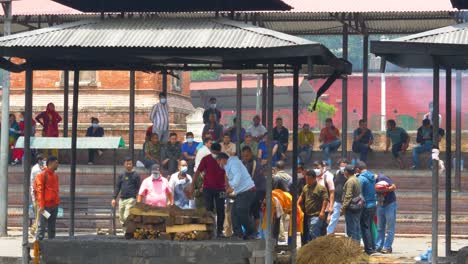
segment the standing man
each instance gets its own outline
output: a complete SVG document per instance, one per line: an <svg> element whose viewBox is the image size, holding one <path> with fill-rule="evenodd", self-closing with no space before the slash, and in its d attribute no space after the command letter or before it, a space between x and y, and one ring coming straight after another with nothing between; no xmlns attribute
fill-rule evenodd
<svg viewBox="0 0 468 264"><path fill-rule="evenodd" d="M374 238L372 234L372 224L374 220L376 213L376 197L375 182L375 178L374 174L367 170L367 165L361 161L357 163L357 171L359 174L358 179L361 185L362 191L362 195L365 200L365 207L362 212L360 222L362 238L363 238L365 252L369 255L375 253L375 243Z"/></svg>
<svg viewBox="0 0 468 264"><path fill-rule="evenodd" d="M53 103L49 103L46 108L46 111L44 111L39 114L35 117L35 121L40 124L43 126L42 135L44 137L59 137L59 132L58 125L62 120L61 116L55 111L55 106ZM51 149L50 151L52 156L58 157L58 149ZM46 156L48 156L48 152L46 149Z"/></svg>
<svg viewBox="0 0 468 264"><path fill-rule="evenodd" d="M34 188L36 200L38 205L39 221L38 231L36 239L40 241L44 239L46 230L48 235L48 239L54 239L56 232L56 224L59 202L59 186L58 177L55 173L59 165L58 159L54 156L48 156L46 167L43 172L42 172L37 175L34 183Z"/></svg>
<svg viewBox="0 0 468 264"><path fill-rule="evenodd" d="M360 153L360 160L364 162L367 162L367 158L370 147L373 143L374 138L373 137L372 132L367 126L367 121L363 119L359 120L359 128L356 129L353 134L353 143L352 148L353 152L358 153Z"/></svg>
<svg viewBox="0 0 468 264"><path fill-rule="evenodd" d="M209 122L209 118L210 114L215 114L215 119L217 123L219 123L221 118L221 111L217 109L217 102L216 98L212 97L209 101L209 108L205 109L204 113L203 114L203 122L204 124L208 124Z"/></svg>
<svg viewBox="0 0 468 264"><path fill-rule="evenodd" d="M218 142L218 143L222 140L223 134L223 126L219 124L220 123L216 121L216 115L215 113L211 113L210 115L209 113L209 119L207 123L205 125L202 132L203 135L209 134L210 135L212 140Z"/></svg>
<svg viewBox="0 0 468 264"><path fill-rule="evenodd" d="M299 148L298 150L301 157L300 157L302 161L306 164L310 162L314 143L314 135L311 130L310 132L310 128L309 124L305 123L302 130L298 133Z"/></svg>
<svg viewBox="0 0 468 264"><path fill-rule="evenodd" d="M289 132L287 128L283 126L283 120L281 117L277 117L279 118L276 118L276 126L273 130L273 139L279 143L278 152L280 158L284 160L285 158L286 160L286 153L288 149L289 137Z"/></svg>
<svg viewBox="0 0 468 264"><path fill-rule="evenodd" d="M328 171L325 161L321 162L313 162L314 171L316 175L316 179L319 184L323 186L326 190L329 198L329 205L326 209L326 220L328 219L333 212L334 208L335 194L334 175ZM326 235L328 225L326 221L322 226L322 230L321 231L322 235Z"/></svg>
<svg viewBox="0 0 468 264"><path fill-rule="evenodd" d="M161 149L161 163L167 173L167 174L164 175L170 175L176 172L177 171L178 163L182 156L181 151L180 143L177 140L177 134L173 132L171 133L170 134L169 140Z"/></svg>
<svg viewBox="0 0 468 264"><path fill-rule="evenodd" d="M115 190L114 196L111 202L112 207L116 207L116 198L120 195L118 211L119 215L119 220L125 232L125 222L130 213L130 209L136 204L136 200L140 186L141 181L138 173L134 169L133 162L131 157L126 157L124 160L125 171L120 174L118 178L117 183Z"/></svg>
<svg viewBox="0 0 468 264"><path fill-rule="evenodd" d="M92 124L91 125L87 130L86 135L86 137L104 137L104 130L103 128L99 126L99 119L95 117L92 117L91 120ZM103 153L103 151L98 149L89 149L88 152L88 164L90 165L94 164L94 158L97 151L98 156L101 156Z"/></svg>
<svg viewBox="0 0 468 264"><path fill-rule="evenodd" d="M196 208L204 208L203 188L204 174L204 173L199 176L196 181L192 177L192 183L193 183L195 187L194 192L192 192L192 195L195 201L195 204ZM211 151L212 141L211 137L205 137L201 148L197 151L195 161L194 172L196 172L203 158L209 155L211 155Z"/></svg>
<svg viewBox="0 0 468 264"><path fill-rule="evenodd" d="M433 101L429 102L428 106L429 110L429 112L424 115L423 120L425 119L429 119L432 125L433 121L433 102L431 102ZM442 116L443 115L439 114L439 128L442 123Z"/></svg>
<svg viewBox="0 0 468 264"><path fill-rule="evenodd" d="M305 173L306 184L303 188L302 192L298 200L298 204L300 207L304 201L304 215L305 213L304 221L308 221L307 225L309 230L303 230L308 233L308 237L306 242L313 240L323 235L321 231L326 220L325 210L326 210L328 203L328 197L326 189L321 185L317 183L315 171L310 170Z"/></svg>
<svg viewBox="0 0 468 264"><path fill-rule="evenodd" d="M160 169L160 165L156 164L151 167L151 176L150 176L143 180L137 198L138 203L142 202L144 197L144 203L151 206L165 207L173 205L173 195L171 190L167 179L161 176Z"/></svg>
<svg viewBox="0 0 468 264"><path fill-rule="evenodd" d="M361 236L360 225L360 221L361 213L362 209L355 205L354 201L358 200L361 195L361 185L355 174L355 168L351 165L347 165L344 170L344 175L347 179L344 185L343 199L342 206L340 213L341 215L345 215L346 231L347 236L360 243Z"/></svg>
<svg viewBox="0 0 468 264"><path fill-rule="evenodd" d="M384 254L388 254L392 253L392 246L395 234L396 218L397 204L395 191L397 188L396 186L390 178L382 174L378 174L380 175L375 175L376 179L376 187L378 204L377 205L378 229L378 234L376 244L377 251L378 251Z"/></svg>
<svg viewBox="0 0 468 264"><path fill-rule="evenodd" d="M256 191L256 197L251 209L251 212L255 221L255 227L258 227L260 222L260 217L261 207L265 198L266 194L266 178L264 174L263 166L261 165L261 161L255 157L253 152L250 147L246 146L242 148L242 159L243 163L253 180L255 185Z"/></svg>
<svg viewBox="0 0 468 264"><path fill-rule="evenodd" d="M263 136L267 131L265 127L260 121L260 117L259 115L255 115L253 119L253 125L248 128L246 132L250 134L256 142L260 142L263 138Z"/></svg>
<svg viewBox="0 0 468 264"><path fill-rule="evenodd" d="M233 236L237 238L250 239L255 238L256 229L251 217L251 210L254 203L255 203L256 191L255 185L248 171L239 158L236 156L229 157L226 153L221 153L216 157L220 168L224 168L229 183L226 191L230 194L235 195L234 203L232 209L231 214L233 229ZM245 232L241 229L244 228Z"/></svg>
<svg viewBox="0 0 468 264"><path fill-rule="evenodd" d="M158 134L160 141L164 143L167 142L169 134L169 108L167 102L167 95L162 91L159 95L159 103L154 105L150 114L150 119L153 124L152 133Z"/></svg>
<svg viewBox="0 0 468 264"><path fill-rule="evenodd" d="M341 159L339 162L339 169L336 173L333 180L335 189L334 192L334 201L332 213L329 217L330 220L327 229L327 235L334 233L337 225L339 221L344 189L344 185L346 181L346 178L344 174L345 167L350 164L347 159Z"/></svg>
<svg viewBox="0 0 468 264"><path fill-rule="evenodd" d="M408 134L405 129L396 126L395 120L388 120L387 122L386 143L386 147L385 152L389 151L391 144L392 148L391 149L393 156L399 164L400 169L404 169L404 163L401 157L400 152L404 152L408 149L409 145L410 138Z"/></svg>
<svg viewBox="0 0 468 264"><path fill-rule="evenodd" d="M216 207L217 221L217 237L223 237L223 226L225 215L225 201L226 195L225 174L226 174L224 169L220 167L216 159L221 153L221 146L218 142L211 145L211 154L204 157L201 161L193 177L191 192L193 195L195 188L195 184L200 175L204 173L202 190L203 194L205 208L209 211L213 211Z"/></svg>
<svg viewBox="0 0 468 264"><path fill-rule="evenodd" d="M285 162L280 160L276 163L276 167L277 171L273 176L273 189L279 189L285 192L290 192L290 187L292 183L292 176L288 174L285 170L286 165Z"/></svg>
<svg viewBox="0 0 468 264"><path fill-rule="evenodd" d="M325 127L321 130L319 140L322 144L321 143L320 148L322 151L324 160L328 160L329 166L331 166L331 162L330 155L331 152L336 152L341 145L341 140L339 139L340 133L339 129L334 126L331 118L327 118L325 121Z"/></svg>
<svg viewBox="0 0 468 264"><path fill-rule="evenodd" d="M39 220L38 205L35 195L34 185L37 175L44 171L45 167L46 169L46 164L47 160L44 156L43 154L39 153L36 157L37 164L32 167L30 179L31 184L30 191L31 195L31 199L34 211L35 216L34 217L34 222L31 227L31 234L35 236L38 225Z"/></svg>

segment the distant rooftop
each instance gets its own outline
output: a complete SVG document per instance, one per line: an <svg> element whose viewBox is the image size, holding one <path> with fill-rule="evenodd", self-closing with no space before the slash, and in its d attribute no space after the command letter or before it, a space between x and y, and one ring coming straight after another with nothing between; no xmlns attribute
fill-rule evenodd
<svg viewBox="0 0 468 264"><path fill-rule="evenodd" d="M290 10L291 6L287 5L281 0L195 0L159 1L155 0L71 0L54 0L54 1L78 10L84 12L186 12L209 11L281 11Z"/></svg>

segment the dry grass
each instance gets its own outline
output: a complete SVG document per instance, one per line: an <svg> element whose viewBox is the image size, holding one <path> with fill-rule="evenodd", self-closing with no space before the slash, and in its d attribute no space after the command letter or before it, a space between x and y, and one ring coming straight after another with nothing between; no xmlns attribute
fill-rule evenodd
<svg viewBox="0 0 468 264"><path fill-rule="evenodd" d="M330 236L324 236L316 239L310 242L299 250L296 264L335 264L368 263L369 261L368 257L363 251L359 244L349 238Z"/></svg>

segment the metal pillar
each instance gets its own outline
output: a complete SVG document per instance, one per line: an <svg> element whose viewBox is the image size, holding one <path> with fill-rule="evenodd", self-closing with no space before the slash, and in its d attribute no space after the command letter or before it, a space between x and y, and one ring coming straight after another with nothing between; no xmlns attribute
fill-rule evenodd
<svg viewBox="0 0 468 264"><path fill-rule="evenodd" d="M461 142L462 118L462 72L457 70L456 75L456 137L455 141L456 151L455 155L456 159L455 174L455 188L457 191L461 191L461 157L462 159L461 150L462 147Z"/></svg>
<svg viewBox="0 0 468 264"><path fill-rule="evenodd" d="M452 97L452 71L449 67L446 70L446 135L446 159L445 163L446 171L446 209L445 213L446 223L445 233L446 245L445 251L447 257L451 255L451 210L452 212L451 204L452 196L451 198L452 186L451 178L452 170L452 161L451 163L452 155L451 145L452 129L451 125L452 115L452 105L451 101Z"/></svg>
<svg viewBox="0 0 468 264"><path fill-rule="evenodd" d="M262 97L261 80L260 75L257 75L257 84L256 101L256 115L259 115L261 110L261 95Z"/></svg>
<svg viewBox="0 0 468 264"><path fill-rule="evenodd" d="M348 114L347 110L348 102L348 97L347 93L348 85L348 81L346 77L342 79L342 146L342 157L346 157L347 155L347 138ZM348 60L348 25L344 23L343 28L343 37L342 44L343 52L342 56L344 60ZM333 164L329 164L330 167Z"/></svg>
<svg viewBox="0 0 468 264"><path fill-rule="evenodd" d="M369 52L368 48L369 40L369 35L365 34L363 37L363 95L362 108L363 106L362 119L363 119L367 121L368 119L368 67L369 59L368 61Z"/></svg>
<svg viewBox="0 0 468 264"><path fill-rule="evenodd" d="M116 161L117 156L116 151L117 153L116 149L113 149L113 192L115 195L116 191L116 178L117 173L116 166L117 166ZM112 223L113 235L116 235L116 208L114 205L112 208Z"/></svg>
<svg viewBox="0 0 468 264"><path fill-rule="evenodd" d="M267 74L265 73L263 74L262 75L262 110L261 121L264 126L266 126L267 112L267 89L268 81Z"/></svg>
<svg viewBox="0 0 468 264"><path fill-rule="evenodd" d="M78 112L78 107L79 85L79 78L80 72L77 70L74 71L73 95L72 118L72 131L71 154L71 167L70 190L70 218L69 235L70 237L74 236L75 212L75 196L76 174L77 152L77 134Z"/></svg>
<svg viewBox="0 0 468 264"><path fill-rule="evenodd" d="M386 129L386 78L385 73L381 73L381 131L385 131Z"/></svg>
<svg viewBox="0 0 468 264"><path fill-rule="evenodd" d="M240 133L241 135L242 119L242 91L242 74L237 74L237 90L236 111L236 134L237 138L236 145L237 154L240 158L241 153L240 146L241 142Z"/></svg>
<svg viewBox="0 0 468 264"><path fill-rule="evenodd" d="M267 102L268 106L267 127L268 134L267 161L268 159L266 171L267 178L266 185L266 216L263 216L268 219L266 222L266 229L265 239L266 237L265 262L267 264L273 264L274 244L274 240L272 232L272 224L270 216L272 215L272 170L273 166L272 162L273 158L272 154L273 146L273 113L274 107L273 103L274 91L274 65L269 63L268 70L268 81Z"/></svg>
<svg viewBox="0 0 468 264"><path fill-rule="evenodd" d="M10 90L10 74L8 71L4 71L2 94L2 114L1 123L4 124L4 129L1 130L0 149L0 236L7 236L8 201L8 180L9 142L9 131L8 126L9 122ZM12 4L10 0L6 2L2 3L4 11L4 36L10 35L11 31L12 13Z"/></svg>
<svg viewBox="0 0 468 264"><path fill-rule="evenodd" d="M133 162L135 161L134 148L134 144L135 138L134 134L135 128L135 71L130 71L130 92L129 113L129 151Z"/></svg>
<svg viewBox="0 0 468 264"><path fill-rule="evenodd" d="M295 66L293 74L293 140L292 175L292 184L291 188L292 200L292 238L290 246L291 256L291 263L296 263L297 236L297 202L298 198L297 179L297 171L298 163L297 165L298 155L298 138L299 98L299 66Z"/></svg>
<svg viewBox="0 0 468 264"><path fill-rule="evenodd" d="M168 87L167 80L167 72L168 71L164 70L162 72L162 92L166 94L167 97L167 85Z"/></svg>
<svg viewBox="0 0 468 264"><path fill-rule="evenodd" d="M64 101L63 120L63 137L68 137L68 126L69 120L68 116L69 106L69 71L65 71L63 72L64 86Z"/></svg>
<svg viewBox="0 0 468 264"><path fill-rule="evenodd" d="M23 222L22 226L23 230L22 243L22 263L25 264L29 263L29 243L28 239L29 223L29 208L30 200L29 196L30 192L30 188L31 160L32 156L31 154L30 141L32 129L32 103L33 81L33 72L31 69L27 69L25 79L26 79L25 96L25 110L24 147L24 162L23 166L24 170L23 189Z"/></svg>
<svg viewBox="0 0 468 264"><path fill-rule="evenodd" d="M439 184L438 161L434 160L433 162L432 177L432 263L437 264L438 252L438 212L439 188ZM437 62L435 62L433 72L433 124L433 137L436 138L438 134L439 122L439 78L440 80L439 66ZM434 140L434 145L438 147L438 140Z"/></svg>

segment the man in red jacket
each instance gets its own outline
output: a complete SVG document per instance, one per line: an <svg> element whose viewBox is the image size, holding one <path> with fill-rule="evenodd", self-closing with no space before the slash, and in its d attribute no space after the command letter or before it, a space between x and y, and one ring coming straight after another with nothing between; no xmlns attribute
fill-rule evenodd
<svg viewBox="0 0 468 264"><path fill-rule="evenodd" d="M35 197L38 205L40 218L37 235L37 240L43 240L47 228L48 238L51 239L55 238L56 228L56 224L59 202L59 186L58 177L55 172L59 165L58 159L54 156L49 156L44 171L37 175L34 184Z"/></svg>

